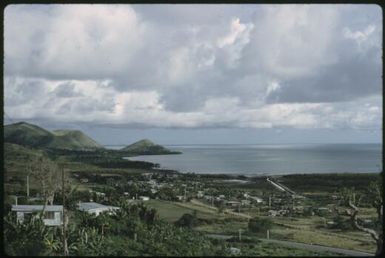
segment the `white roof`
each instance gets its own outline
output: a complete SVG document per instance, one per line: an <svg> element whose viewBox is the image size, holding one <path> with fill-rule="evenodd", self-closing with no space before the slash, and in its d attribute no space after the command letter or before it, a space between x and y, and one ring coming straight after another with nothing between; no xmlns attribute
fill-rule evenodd
<svg viewBox="0 0 385 258"><path fill-rule="evenodd" d="M23 212L35 212L42 211L44 206L45 205L12 205L12 211ZM63 206L61 205L48 205L45 207L45 211L53 211L62 212L63 210Z"/></svg>
<svg viewBox="0 0 385 258"><path fill-rule="evenodd" d="M84 211L86 211L96 209L113 209L117 209L120 207L110 206L109 206L93 202L82 202L78 204L78 209Z"/></svg>

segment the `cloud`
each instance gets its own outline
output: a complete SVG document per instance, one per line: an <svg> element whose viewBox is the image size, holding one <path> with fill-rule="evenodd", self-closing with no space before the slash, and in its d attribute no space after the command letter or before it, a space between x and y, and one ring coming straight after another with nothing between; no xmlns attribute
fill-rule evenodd
<svg viewBox="0 0 385 258"><path fill-rule="evenodd" d="M75 84L70 82L66 82L68 83L62 83L58 85L52 93L55 94L56 97L65 98L73 97L84 96L84 95L80 93L75 90Z"/></svg>
<svg viewBox="0 0 385 258"><path fill-rule="evenodd" d="M382 22L381 9L374 5L246 5L201 5L9 5L5 11L4 43L5 55L5 111L14 118L25 119L43 118L48 120L164 127L249 127L339 128L348 127L353 128L380 127L381 116Z"/></svg>

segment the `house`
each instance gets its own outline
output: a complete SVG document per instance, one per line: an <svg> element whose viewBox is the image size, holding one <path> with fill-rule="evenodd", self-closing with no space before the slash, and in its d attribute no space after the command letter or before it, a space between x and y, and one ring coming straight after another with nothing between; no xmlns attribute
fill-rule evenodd
<svg viewBox="0 0 385 258"><path fill-rule="evenodd" d="M198 191L197 194L197 198L203 198L204 194L204 192L202 191Z"/></svg>
<svg viewBox="0 0 385 258"><path fill-rule="evenodd" d="M150 190L152 194L154 194L158 192L156 189L152 188Z"/></svg>
<svg viewBox="0 0 385 258"><path fill-rule="evenodd" d="M229 250L230 254L233 255L239 255L241 253L241 249L233 247L230 247Z"/></svg>
<svg viewBox="0 0 385 258"><path fill-rule="evenodd" d="M278 214L282 216L289 214L289 210L285 209L280 209L282 210L278 210Z"/></svg>
<svg viewBox="0 0 385 258"><path fill-rule="evenodd" d="M180 201L182 201L184 198L185 197L181 195L177 195L176 198Z"/></svg>
<svg viewBox="0 0 385 258"><path fill-rule="evenodd" d="M278 215L279 214L278 211L274 210L269 210L268 212L268 216L274 217Z"/></svg>
<svg viewBox="0 0 385 258"><path fill-rule="evenodd" d="M90 214L95 214L97 217L100 213L104 212L108 212L110 214L112 214L114 211L119 209L119 207L111 206L109 206L93 202L79 202L78 205L78 210L83 211L84 211Z"/></svg>
<svg viewBox="0 0 385 258"><path fill-rule="evenodd" d="M251 203L251 201L249 200L241 200L242 207L243 206L249 206Z"/></svg>
<svg viewBox="0 0 385 258"><path fill-rule="evenodd" d="M238 201L227 201L226 204L227 206L236 207L241 205L242 204Z"/></svg>
<svg viewBox="0 0 385 258"><path fill-rule="evenodd" d="M139 200L146 201L148 201L150 198L147 196L139 196Z"/></svg>
<svg viewBox="0 0 385 258"><path fill-rule="evenodd" d="M208 201L209 201L213 199L213 196L208 195L204 195L204 199Z"/></svg>
<svg viewBox="0 0 385 258"><path fill-rule="evenodd" d="M153 175L153 173L144 173L142 174L144 178L145 177L147 179L151 179Z"/></svg>
<svg viewBox="0 0 385 258"><path fill-rule="evenodd" d="M253 196L248 196L250 199L258 203L262 203L263 201L261 198Z"/></svg>
<svg viewBox="0 0 385 258"><path fill-rule="evenodd" d="M329 221L326 223L328 227L333 228L337 223L334 221Z"/></svg>
<svg viewBox="0 0 385 258"><path fill-rule="evenodd" d="M96 196L103 197L107 196L106 195L106 194L102 192L92 191L90 191L96 194Z"/></svg>
<svg viewBox="0 0 385 258"><path fill-rule="evenodd" d="M45 208L44 216L43 217L43 221L46 226L58 226L62 225L62 221L63 207L62 205L47 205ZM45 205L12 205L11 211L17 212L16 213L18 222L23 223L23 221L29 217L31 217L42 211L44 207L43 206Z"/></svg>
<svg viewBox="0 0 385 258"><path fill-rule="evenodd" d="M80 181L82 183L88 183L89 182L88 178L81 178Z"/></svg>

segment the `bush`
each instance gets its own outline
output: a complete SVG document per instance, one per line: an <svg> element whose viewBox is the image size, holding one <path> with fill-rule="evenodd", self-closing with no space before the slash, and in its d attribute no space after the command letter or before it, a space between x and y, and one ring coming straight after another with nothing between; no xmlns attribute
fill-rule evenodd
<svg viewBox="0 0 385 258"><path fill-rule="evenodd" d="M183 227L192 228L198 224L198 220L197 220L196 216L193 215L188 213L184 213L181 218L175 223L176 226Z"/></svg>
<svg viewBox="0 0 385 258"><path fill-rule="evenodd" d="M248 224L248 228L250 231L255 233L264 232L267 230L271 229L272 225L272 221L270 219L260 218L253 218L252 220L251 218Z"/></svg>

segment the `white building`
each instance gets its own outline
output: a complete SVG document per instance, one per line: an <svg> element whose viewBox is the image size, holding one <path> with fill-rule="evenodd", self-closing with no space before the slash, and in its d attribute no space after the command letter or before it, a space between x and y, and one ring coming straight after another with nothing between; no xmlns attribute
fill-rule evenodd
<svg viewBox="0 0 385 258"><path fill-rule="evenodd" d="M197 194L197 198L203 198L204 194L204 192L202 191L198 191Z"/></svg>
<svg viewBox="0 0 385 258"><path fill-rule="evenodd" d="M62 225L62 221L63 207L62 205L48 205L45 207L45 211L43 217L43 221L45 225L50 226L58 226ZM44 205L12 205L12 211L16 212L17 217L17 221L21 223L28 217L34 217L40 212L43 210Z"/></svg>
<svg viewBox="0 0 385 258"><path fill-rule="evenodd" d="M249 198L258 203L262 203L263 201L261 198L253 196L248 196Z"/></svg>
<svg viewBox="0 0 385 258"><path fill-rule="evenodd" d="M139 199L143 201L147 201L151 199L147 196L139 196Z"/></svg>
<svg viewBox="0 0 385 258"><path fill-rule="evenodd" d="M90 214L95 214L97 217L100 213L104 212L108 212L110 214L112 214L114 211L119 209L119 207L111 206L109 206L93 202L79 202L78 205L78 210L84 211L89 213Z"/></svg>

